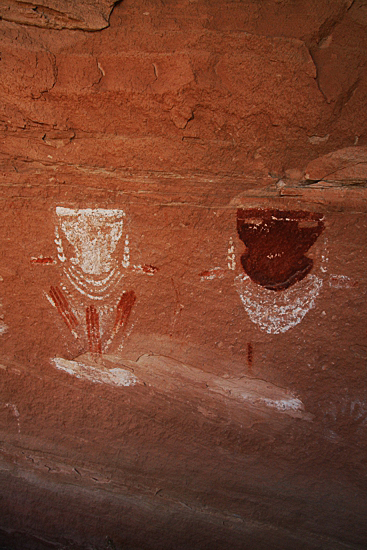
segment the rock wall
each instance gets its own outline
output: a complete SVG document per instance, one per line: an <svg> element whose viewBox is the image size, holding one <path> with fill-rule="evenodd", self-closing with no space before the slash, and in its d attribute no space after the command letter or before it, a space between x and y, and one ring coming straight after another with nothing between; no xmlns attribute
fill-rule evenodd
<svg viewBox="0 0 367 550"><path fill-rule="evenodd" d="M366 365L366 226L367 196L366 45L367 5L362 0L245 2L204 0L132 1L114 2L45 0L37 4L5 1L1 6L0 115L1 150L0 193L0 451L0 547L16 549L255 549L339 549L365 547L367 394L364 382Z"/></svg>

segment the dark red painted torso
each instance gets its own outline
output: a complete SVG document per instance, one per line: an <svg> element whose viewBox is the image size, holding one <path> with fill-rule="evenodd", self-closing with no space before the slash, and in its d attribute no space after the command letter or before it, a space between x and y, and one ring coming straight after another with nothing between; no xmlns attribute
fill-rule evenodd
<svg viewBox="0 0 367 550"><path fill-rule="evenodd" d="M323 216L317 213L302 211L281 211L273 209L239 209L237 213L237 229L239 237L245 244L247 249L241 257L241 262L244 270L254 282L270 290L280 291L286 289L304 278L311 270L313 266L313 260L305 255L310 248L315 242L324 229Z"/></svg>

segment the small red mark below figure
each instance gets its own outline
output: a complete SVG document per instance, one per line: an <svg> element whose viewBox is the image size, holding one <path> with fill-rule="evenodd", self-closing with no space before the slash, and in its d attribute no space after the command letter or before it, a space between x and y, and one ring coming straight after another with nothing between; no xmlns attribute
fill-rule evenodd
<svg viewBox="0 0 367 550"><path fill-rule="evenodd" d="M142 271L147 274L152 274L152 275L156 273L159 269L158 268L154 266L149 264L146 264L142 266Z"/></svg>
<svg viewBox="0 0 367 550"><path fill-rule="evenodd" d="M32 257L30 261L31 261L32 264L54 265L56 264L56 261L51 257L45 257L42 256L38 257Z"/></svg>
<svg viewBox="0 0 367 550"><path fill-rule="evenodd" d="M253 357L253 347L251 342L250 341L247 345L247 361L249 372L252 373Z"/></svg>
<svg viewBox="0 0 367 550"><path fill-rule="evenodd" d="M91 353L96 353L101 354L102 352L100 336L99 317L98 311L96 310L95 306L91 305L86 308L86 319L87 331L89 343L89 349Z"/></svg>
<svg viewBox="0 0 367 550"><path fill-rule="evenodd" d="M117 306L116 318L112 334L115 335L121 327L125 328L132 309L134 305L136 300L136 296L134 291L127 291L129 292L124 292Z"/></svg>
<svg viewBox="0 0 367 550"><path fill-rule="evenodd" d="M72 310L66 298L59 287L55 286L51 286L49 293L49 296L67 326L72 332L77 327L79 323Z"/></svg>

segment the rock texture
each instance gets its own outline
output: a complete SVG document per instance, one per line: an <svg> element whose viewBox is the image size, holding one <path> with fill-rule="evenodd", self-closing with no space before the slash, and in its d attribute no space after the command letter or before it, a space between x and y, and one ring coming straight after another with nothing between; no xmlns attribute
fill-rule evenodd
<svg viewBox="0 0 367 550"><path fill-rule="evenodd" d="M366 338L366 89L365 4L358 0L287 1L125 0L118 2L55 2L5 2L1 3L0 118L0 547L18 550L227 549L361 549L366 547L366 467L367 395L364 383L367 353Z"/></svg>
<svg viewBox="0 0 367 550"><path fill-rule="evenodd" d="M335 151L312 161L307 165L305 177L309 180L319 181L320 180L335 182L340 182L352 184L360 183L364 184L367 178L367 148L355 146Z"/></svg>
<svg viewBox="0 0 367 550"><path fill-rule="evenodd" d="M58 0L40 0L36 3L23 0L4 1L0 7L0 16L3 20L33 26L52 29L72 29L85 30L89 31L102 29L108 26L109 17L113 6L116 2L108 0L84 0L80 1Z"/></svg>
<svg viewBox="0 0 367 550"><path fill-rule="evenodd" d="M13 158L13 151L27 163L41 162L58 166L67 164L139 171L205 172L209 174L244 174L264 178L281 176L286 169L303 168L309 160L338 148L352 146L357 138L362 146L366 124L363 107L365 96L364 72L366 47L356 37L363 33L363 22L358 22L358 10L349 1L295 4L268 2L260 6L250 2L243 4L206 2L172 1L168 8L154 2L125 0L114 9L109 28L100 33L82 33L65 29L59 33L54 30L25 27L2 20L2 50L1 109L3 153L5 159ZM334 70L338 77L338 87L326 97L322 77L325 70ZM94 12L78 2L78 8L91 16ZM61 132L69 136L63 144L55 137ZM332 52L337 39L340 44L338 54ZM338 68L332 69L332 61L337 54ZM358 60L356 69L350 62L350 56ZM350 86L340 88L341 78ZM323 57L323 52L330 52L331 59ZM329 88L333 81L327 77Z"/></svg>

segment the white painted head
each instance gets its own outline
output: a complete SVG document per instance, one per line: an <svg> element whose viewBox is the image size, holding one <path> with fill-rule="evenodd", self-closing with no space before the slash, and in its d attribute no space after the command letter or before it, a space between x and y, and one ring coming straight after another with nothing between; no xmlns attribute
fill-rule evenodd
<svg viewBox="0 0 367 550"><path fill-rule="evenodd" d="M75 255L68 259L72 264L79 267L84 273L99 276L108 273L113 269L115 262L113 255L114 252L123 232L123 220L125 216L125 211L118 209L93 209L89 208L85 209L73 209L58 206L56 209L56 214L59 219L59 224L61 229L69 243L74 247Z"/></svg>

